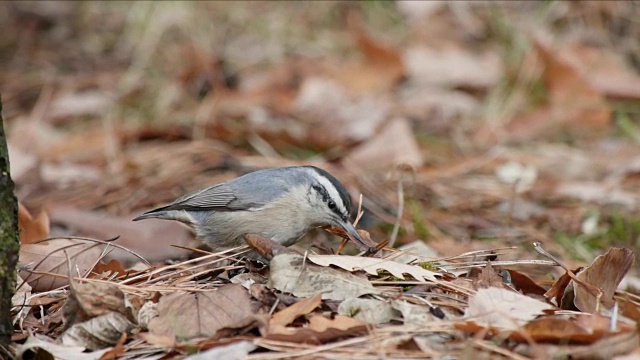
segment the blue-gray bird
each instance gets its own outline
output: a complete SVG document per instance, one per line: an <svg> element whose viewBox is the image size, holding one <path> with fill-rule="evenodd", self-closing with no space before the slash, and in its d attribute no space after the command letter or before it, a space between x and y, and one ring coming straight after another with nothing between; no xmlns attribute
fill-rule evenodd
<svg viewBox="0 0 640 360"><path fill-rule="evenodd" d="M286 246L296 243L311 229L322 226L332 226L342 228L357 242L368 247L349 220L351 209L351 199L345 188L334 176L319 168L311 166L295 166L261 170L249 173L230 181L211 186L184 196L167 205L147 212L133 219L134 221L153 218L176 220L191 226L195 231L197 236L215 250L230 248L245 244L244 235L250 233L261 235Z"/></svg>

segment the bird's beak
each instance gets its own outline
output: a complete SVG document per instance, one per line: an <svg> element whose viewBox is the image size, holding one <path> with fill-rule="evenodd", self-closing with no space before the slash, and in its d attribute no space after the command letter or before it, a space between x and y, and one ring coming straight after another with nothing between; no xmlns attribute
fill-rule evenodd
<svg viewBox="0 0 640 360"><path fill-rule="evenodd" d="M366 251L367 249L367 253L374 253L378 250L374 247L372 247L368 244L365 241L360 235L355 228L349 221L345 221L342 225L343 229L347 232L351 239L355 240L355 242L359 243Z"/></svg>

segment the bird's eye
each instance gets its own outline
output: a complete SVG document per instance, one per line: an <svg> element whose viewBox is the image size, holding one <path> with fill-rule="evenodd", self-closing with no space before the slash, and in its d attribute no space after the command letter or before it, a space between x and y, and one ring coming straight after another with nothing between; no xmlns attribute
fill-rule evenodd
<svg viewBox="0 0 640 360"><path fill-rule="evenodd" d="M336 203L334 201L330 200L328 203L328 207L332 210L336 209Z"/></svg>

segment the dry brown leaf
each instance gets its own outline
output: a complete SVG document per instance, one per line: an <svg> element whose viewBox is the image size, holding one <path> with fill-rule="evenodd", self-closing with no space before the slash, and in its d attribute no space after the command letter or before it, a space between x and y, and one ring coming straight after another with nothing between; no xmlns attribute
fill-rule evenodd
<svg viewBox="0 0 640 360"><path fill-rule="evenodd" d="M531 339L537 342L566 343L581 344L591 344L603 338L624 332L629 332L634 330L632 326L619 322L618 325L618 330L613 332L609 330L611 319L600 316L593 316L579 315L574 319L570 319L554 316L533 320L523 326L521 331L525 331L528 337L524 337L518 330L509 337L513 340L521 342L526 342Z"/></svg>
<svg viewBox="0 0 640 360"><path fill-rule="evenodd" d="M317 76L306 78L301 85L295 101L295 116L303 120L305 124L288 125L287 130L295 134L304 134L305 146L319 147L323 148L358 141L362 141L372 137L383 122L388 118L391 108L391 100L387 97L376 95L368 95L360 97L350 95L344 87L335 80Z"/></svg>
<svg viewBox="0 0 640 360"><path fill-rule="evenodd" d="M522 330L535 341L544 342L554 342L558 341L567 342L591 343L600 337L590 333L575 322L567 319L555 317L546 317L539 319L535 319L524 325ZM515 341L526 341L526 338L520 337L517 332L513 337Z"/></svg>
<svg viewBox="0 0 640 360"><path fill-rule="evenodd" d="M319 265L326 266L334 265L349 271L364 271L372 275L378 275L378 270L383 270L387 271L397 278L404 278L404 274L408 274L417 280L424 282L426 279L434 282L438 282L437 277L442 275L425 269L419 266L400 263L393 260L341 255L311 255L307 258L312 262Z"/></svg>
<svg viewBox="0 0 640 360"><path fill-rule="evenodd" d="M36 243L23 244L20 248L19 263L21 270L20 274L33 288L37 292L47 291L68 284L69 270L73 271L74 276L87 274L99 260L105 245L86 240L67 238L58 238ZM56 277L43 274L30 273L30 271L54 273L61 275ZM68 268L67 258L71 263L72 269Z"/></svg>
<svg viewBox="0 0 640 360"><path fill-rule="evenodd" d="M337 315L332 319L328 319L323 316L317 315L310 318L308 326L303 328L292 328L281 326L270 327L269 332L265 337L266 339L300 343L320 344L339 337L348 336L356 336L366 331L366 323L346 316Z"/></svg>
<svg viewBox="0 0 640 360"><path fill-rule="evenodd" d="M113 312L126 316L128 313L123 292L117 286L113 284L98 282L87 282L89 283L72 284L69 295L63 309L63 318L66 329L72 325L84 322L92 318L104 315Z"/></svg>
<svg viewBox="0 0 640 360"><path fill-rule="evenodd" d="M583 74L564 58L561 53L553 51L545 41L538 37L534 39L535 47L544 64L544 73L543 78L549 93L550 104L528 115L517 118L511 121L506 128L510 141L519 141L553 133L560 129L564 129L576 135L584 135L608 129L611 123L611 110L600 92L596 89L585 79Z"/></svg>
<svg viewBox="0 0 640 360"><path fill-rule="evenodd" d="M271 318L269 322L269 326L287 326L300 316L308 314L321 304L321 298L320 294L310 298L302 299L289 307L274 314Z"/></svg>
<svg viewBox="0 0 640 360"><path fill-rule="evenodd" d="M557 306L563 308L561 305L565 290L567 286L571 280L571 278L566 272L556 280L548 291L544 295L544 297ZM571 272L575 274L583 268L577 268Z"/></svg>
<svg viewBox="0 0 640 360"><path fill-rule="evenodd" d="M373 138L363 143L350 152L343 161L347 167L355 164L359 168L370 170L387 170L401 164L405 164L418 169L423 163L423 157L410 125L406 119L394 119L387 124L382 131Z"/></svg>
<svg viewBox="0 0 640 360"><path fill-rule="evenodd" d="M403 55L403 62L406 66L408 78L413 81L430 86L435 86L452 88L459 87L478 89L483 90L491 87L499 83L503 70L503 66L499 54L492 52L480 54L457 48L452 48L438 51L422 46L414 46L405 51Z"/></svg>
<svg viewBox="0 0 640 360"><path fill-rule="evenodd" d="M621 360L625 359L630 360L634 357L626 357L623 355L629 353L640 346L640 338L636 330L617 334L603 338L592 344L583 346L577 345L574 346L540 345L539 349L544 349L550 358L558 359L561 358L570 358L576 360L608 360L612 359Z"/></svg>
<svg viewBox="0 0 640 360"><path fill-rule="evenodd" d="M512 270L507 270L515 289L526 295L530 294L543 296L547 292L544 288L537 284L528 276L518 271Z"/></svg>
<svg viewBox="0 0 640 360"><path fill-rule="evenodd" d="M516 330L538 316L543 314L543 310L552 310L553 306L532 298L513 291L499 288L491 287L492 288L481 289L474 295L469 298L469 305L465 312L465 317L469 320L484 327L508 330Z"/></svg>
<svg viewBox="0 0 640 360"><path fill-rule="evenodd" d="M120 337L120 338L114 346L99 359L102 360L111 360L116 359L120 356L122 356L125 354L126 350L124 345L128 337L126 332L123 332Z"/></svg>
<svg viewBox="0 0 640 360"><path fill-rule="evenodd" d="M19 202L18 205L18 224L20 231L20 238L21 244L30 244L40 240L43 240L49 237L49 231L50 227L49 218L46 212L42 211L34 218L26 207Z"/></svg>
<svg viewBox="0 0 640 360"><path fill-rule="evenodd" d="M578 284L574 284L574 292L575 296L573 301L576 307L583 312L596 313L599 306L602 308L602 300L613 299L613 296L620 282L634 263L635 255L632 250L624 248L611 248L603 255L598 256L590 265L584 268L575 276L579 279L602 290L603 294L602 299L598 299L586 289Z"/></svg>
<svg viewBox="0 0 640 360"><path fill-rule="evenodd" d="M622 299L618 298L617 300L619 304L621 314L627 318L631 319L637 323L640 322L640 309L638 305L629 299L627 298Z"/></svg>
<svg viewBox="0 0 640 360"><path fill-rule="evenodd" d="M610 98L621 99L640 99L640 79L636 73L628 65L622 54L615 53L610 47L598 46L585 42L574 42L566 42L563 44L563 55L566 60L570 62L583 73L589 82L599 91Z"/></svg>
<svg viewBox="0 0 640 360"><path fill-rule="evenodd" d="M193 338L213 336L218 330L236 325L249 316L253 314L252 304L247 291L240 285L231 284L223 286L216 290L188 294L180 293L174 293L163 296L158 303L158 310L159 316L149 321L149 329L152 334L185 340Z"/></svg>
<svg viewBox="0 0 640 360"><path fill-rule="evenodd" d="M94 351L116 345L120 340L123 334L130 333L134 328L134 324L129 321L126 316L116 312L109 312L74 325L67 329L58 339L61 343L67 346L80 346Z"/></svg>
<svg viewBox="0 0 640 360"><path fill-rule="evenodd" d="M486 288L493 287L504 288L503 278L499 275L491 265L488 261L487 264L481 271L477 278L473 280L473 285L474 289Z"/></svg>
<svg viewBox="0 0 640 360"><path fill-rule="evenodd" d="M270 263L269 286L283 292L290 293L298 297L311 297L321 293L323 299L340 300L357 297L366 294L379 294L380 290L376 289L368 280L345 271L315 265L308 262L303 263L303 256L296 254L282 254L274 257Z"/></svg>
<svg viewBox="0 0 640 360"><path fill-rule="evenodd" d="M113 275L118 276L126 274L126 272L121 263L116 259L112 259L106 263L102 261L98 262L98 264L94 267L92 271L92 275L100 276L105 275L108 277ZM90 276L93 277L95 276Z"/></svg>
<svg viewBox="0 0 640 360"><path fill-rule="evenodd" d="M138 335L141 339L150 344L153 345L165 348L173 348L177 346L177 342L175 338L163 335L157 335L149 332L145 332Z"/></svg>
<svg viewBox="0 0 640 360"><path fill-rule="evenodd" d="M367 33L359 17L354 11L350 11L347 15L347 25L350 32L356 41L359 49L364 56L362 60L358 62L343 64L334 69L334 76L347 88L353 93L359 94L384 91L392 88L400 82L405 76L405 67L400 52L384 44Z"/></svg>

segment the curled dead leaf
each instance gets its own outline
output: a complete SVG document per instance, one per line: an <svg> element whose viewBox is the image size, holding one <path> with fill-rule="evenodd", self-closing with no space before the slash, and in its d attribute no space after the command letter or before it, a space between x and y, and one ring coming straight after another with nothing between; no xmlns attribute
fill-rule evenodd
<svg viewBox="0 0 640 360"><path fill-rule="evenodd" d="M584 268L575 276L579 279L602 290L602 298L599 299L586 289L572 281L573 285L574 297L573 302L578 309L584 312L595 313L600 309L605 300L612 299L616 289L635 261L635 255L632 250L624 248L611 248L603 255L598 256L590 265Z"/></svg>

